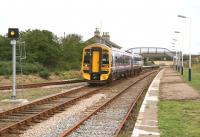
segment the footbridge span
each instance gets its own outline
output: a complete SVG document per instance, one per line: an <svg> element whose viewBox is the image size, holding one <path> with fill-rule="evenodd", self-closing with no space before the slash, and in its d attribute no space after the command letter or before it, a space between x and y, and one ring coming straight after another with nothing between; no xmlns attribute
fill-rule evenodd
<svg viewBox="0 0 200 137"><path fill-rule="evenodd" d="M144 57L144 61L153 61L155 63L156 61L163 62L161 61L168 62L166 61L170 62L171 66L173 64L173 60L175 56L176 58L176 52L174 51L172 51L166 48L158 47L133 47L135 48L131 48L126 51L128 52L142 55Z"/></svg>

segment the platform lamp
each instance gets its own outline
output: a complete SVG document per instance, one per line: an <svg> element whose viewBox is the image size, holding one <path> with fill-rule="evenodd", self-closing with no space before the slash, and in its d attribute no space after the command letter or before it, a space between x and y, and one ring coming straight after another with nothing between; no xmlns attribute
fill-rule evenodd
<svg viewBox="0 0 200 137"><path fill-rule="evenodd" d="M178 69L177 67L179 73L180 71L180 49L178 52ZM182 33L178 31L174 31L174 33L178 34ZM176 39L176 41L177 41L177 40ZM179 43L180 43L180 42L179 41ZM178 47L178 46L177 45L177 47ZM177 49L178 51L178 48Z"/></svg>
<svg viewBox="0 0 200 137"><path fill-rule="evenodd" d="M189 61L188 74L188 81L191 81L192 77L191 75L192 71L191 66L191 17L189 17L185 16L181 15L176 16L184 19L188 19L189 21L189 43L188 41L189 45Z"/></svg>
<svg viewBox="0 0 200 137"><path fill-rule="evenodd" d="M177 63L178 59L177 52L177 47L174 49L176 49L176 57L175 55L176 63L176 72L178 69L178 61ZM175 43L177 40L176 39L172 39L174 42L170 43L174 45L175 48Z"/></svg>
<svg viewBox="0 0 200 137"><path fill-rule="evenodd" d="M175 45L172 45L172 52L174 52L175 51L176 53ZM176 66L175 65L175 58L173 56L173 66ZM170 44L174 44L176 43L172 43ZM173 68L174 68L175 67L173 67ZM176 67L175 68L176 70Z"/></svg>

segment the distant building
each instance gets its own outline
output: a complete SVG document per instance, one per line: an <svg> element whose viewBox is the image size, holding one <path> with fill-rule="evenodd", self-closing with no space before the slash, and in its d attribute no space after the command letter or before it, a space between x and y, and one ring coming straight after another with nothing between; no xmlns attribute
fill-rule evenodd
<svg viewBox="0 0 200 137"><path fill-rule="evenodd" d="M113 42L111 40L110 42L110 37L109 32L103 32L103 33L102 37L98 28L97 27L94 33L94 36L86 41L95 41L93 42L104 44L110 47L112 47L120 49L123 48Z"/></svg>

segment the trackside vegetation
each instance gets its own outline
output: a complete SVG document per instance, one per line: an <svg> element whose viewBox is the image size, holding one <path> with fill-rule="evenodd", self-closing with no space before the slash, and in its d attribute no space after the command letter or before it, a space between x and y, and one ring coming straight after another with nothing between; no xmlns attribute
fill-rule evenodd
<svg viewBox="0 0 200 137"><path fill-rule="evenodd" d="M93 42L83 42L82 38L83 37L77 34L70 34L66 36L64 37L66 38L61 37L57 37L56 35L51 32L47 30L40 30L36 29L34 30L28 30L20 32L20 37L19 41L24 42L25 42L26 48L26 59L22 61L22 64L23 74L27 75L30 74L38 74L42 77L44 78L48 78L50 73L53 72L61 72L71 70L80 70L82 53L82 49L88 44ZM12 50L10 45L10 41L7 37L7 36L0 35L0 75L7 75L7 76L11 75L12 71ZM17 61L17 73L19 74L20 73L20 69L21 67L19 63L19 58Z"/></svg>

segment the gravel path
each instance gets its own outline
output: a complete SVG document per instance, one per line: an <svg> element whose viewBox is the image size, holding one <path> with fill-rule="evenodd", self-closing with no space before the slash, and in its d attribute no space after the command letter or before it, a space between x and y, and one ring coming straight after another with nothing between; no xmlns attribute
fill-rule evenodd
<svg viewBox="0 0 200 137"><path fill-rule="evenodd" d="M95 94L89 98L79 101L77 104L69 108L65 111L56 115L55 115L47 120L33 126L23 134L20 135L20 137L55 137L59 136L60 133L62 133L62 131L71 126L76 122L81 119L81 113L87 109L89 107L98 102L103 98L107 98L105 94Z"/></svg>

